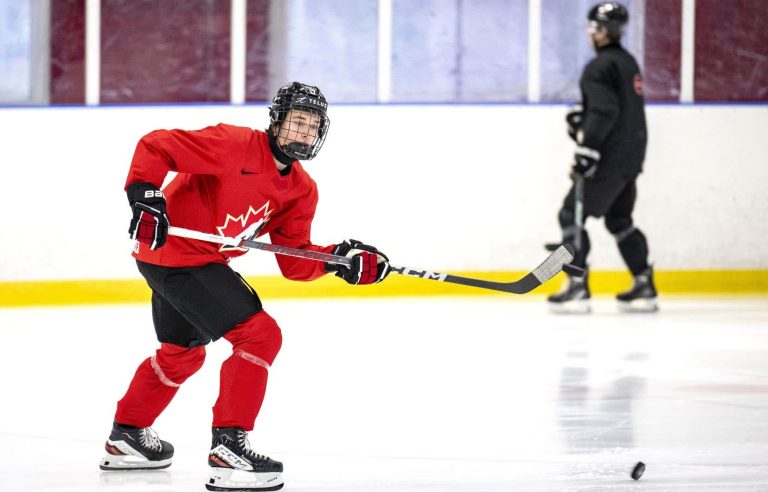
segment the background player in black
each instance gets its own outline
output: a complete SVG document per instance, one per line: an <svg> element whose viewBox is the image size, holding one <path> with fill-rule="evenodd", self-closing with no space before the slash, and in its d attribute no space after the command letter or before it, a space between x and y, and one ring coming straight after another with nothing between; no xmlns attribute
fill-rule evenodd
<svg viewBox="0 0 768 492"><path fill-rule="evenodd" d="M583 101L568 114L569 134L577 143L571 174L575 182L583 178L583 217L605 217L605 226L615 238L621 255L634 278L633 288L617 296L620 307L626 310L655 311L657 294L653 280L653 272L648 263L648 248L645 236L633 223L632 214L636 198L636 180L643 167L647 140L641 72L633 56L623 48L620 42L628 19L627 8L616 2L603 2L594 6L588 13L590 41L596 51L596 57L587 64L579 81ZM581 236L573 264L585 268L590 248L589 237L584 229L577 230L575 213L574 184L565 197L559 216L563 243L574 244L578 232ZM548 298L550 305L555 311L588 312L590 294L587 275L582 278L570 277L563 291Z"/></svg>

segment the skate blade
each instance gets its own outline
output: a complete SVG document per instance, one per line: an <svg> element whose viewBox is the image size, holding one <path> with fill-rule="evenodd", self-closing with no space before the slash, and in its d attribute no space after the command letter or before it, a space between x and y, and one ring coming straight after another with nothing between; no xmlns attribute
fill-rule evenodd
<svg viewBox="0 0 768 492"><path fill-rule="evenodd" d="M132 455L115 455L107 454L101 460L99 468L106 471L135 470L156 470L168 468L173 460L169 459L156 461L151 461Z"/></svg>
<svg viewBox="0 0 768 492"><path fill-rule="evenodd" d="M632 301L618 301L618 307L620 312L625 313L650 313L657 312L659 309L656 298L644 298L642 299L636 299Z"/></svg>
<svg viewBox="0 0 768 492"><path fill-rule="evenodd" d="M273 491L281 489L284 483L281 473L258 473L235 469L212 467L209 479L205 486L210 491L225 491L229 492L238 491Z"/></svg>
<svg viewBox="0 0 768 492"><path fill-rule="evenodd" d="M588 299L584 299L580 300L577 300L560 303L548 302L550 312L554 314L587 314L591 313L591 306Z"/></svg>

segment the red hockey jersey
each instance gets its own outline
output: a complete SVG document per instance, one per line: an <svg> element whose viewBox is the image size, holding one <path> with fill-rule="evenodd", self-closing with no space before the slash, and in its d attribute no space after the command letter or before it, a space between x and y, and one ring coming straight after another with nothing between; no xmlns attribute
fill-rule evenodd
<svg viewBox="0 0 768 492"><path fill-rule="evenodd" d="M266 133L249 128L221 124L196 131L174 130L160 130L149 133L140 140L134 154L125 187L138 182L148 182L160 188L170 170L179 173L164 189L170 225L221 235L250 239L269 233L272 243L284 246L326 252L332 251L333 245L324 247L313 245L310 240L310 232L318 198L316 184L296 161L288 175L282 176L275 165ZM158 250L150 250L148 245L137 242L133 255L140 261L170 267L198 266L213 263L227 263L231 258L246 253L246 249L172 236L168 236L166 244ZM324 275L323 263L276 254L281 273L291 280L311 280Z"/></svg>

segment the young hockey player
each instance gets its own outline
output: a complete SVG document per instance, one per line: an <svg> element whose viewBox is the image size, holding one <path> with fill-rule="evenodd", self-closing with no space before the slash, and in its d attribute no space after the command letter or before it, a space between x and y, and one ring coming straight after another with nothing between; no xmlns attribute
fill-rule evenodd
<svg viewBox="0 0 768 492"><path fill-rule="evenodd" d="M223 124L196 131L158 130L143 137L137 145L125 186L133 215L128 233L137 241L133 252L138 268L152 291L152 315L160 348L140 364L123 398L118 402L113 426L100 467L105 470L155 469L169 467L174 451L172 444L159 439L150 427L170 402L183 382L202 367L206 345L223 337L232 345L232 355L221 365L219 396L213 407L212 442L208 460L212 472L206 487L210 490L276 490L282 487L283 464L251 450L248 437L263 401L269 370L281 346L281 329L263 308L259 296L228 264L231 258L245 254L245 249L167 235L169 220L172 225L220 235L250 239L269 233L273 244L346 256L354 260L351 268L280 255L276 256L282 275L291 280L310 281L331 272L353 285L381 282L390 272L388 258L376 248L351 239L329 247L311 244L310 231L318 199L317 186L298 161L314 159L322 146L329 130L326 99L317 87L294 82L279 89L270 107L270 125L267 132ZM160 188L170 170L179 173L162 192Z"/></svg>
<svg viewBox="0 0 768 492"><path fill-rule="evenodd" d="M634 278L633 288L616 296L621 310L655 311L657 294L654 283L652 267L648 263L648 248L645 235L634 225L632 215L636 198L636 181L643 168L647 141L642 75L634 57L623 48L620 41L628 21L628 9L616 2L603 2L594 6L588 13L590 41L596 52L596 57L587 64L580 79L582 102L565 117L569 127L568 133L577 143L571 174L575 182L565 197L559 216L563 243L579 244L573 264L586 269L590 246L589 238L585 230L577 227L575 200L576 181L583 180L583 217L605 217L605 226L615 238L621 255ZM590 312L588 274L581 278L569 276L563 291L547 298L552 310L558 312Z"/></svg>

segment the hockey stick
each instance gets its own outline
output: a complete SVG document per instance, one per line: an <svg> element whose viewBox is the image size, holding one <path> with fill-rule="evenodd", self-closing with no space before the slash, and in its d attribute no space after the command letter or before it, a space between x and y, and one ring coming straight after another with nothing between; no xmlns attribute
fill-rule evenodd
<svg viewBox="0 0 768 492"><path fill-rule="evenodd" d="M405 267L390 265L392 272L407 276L475 287L516 294L523 294L529 292L550 279L564 269L568 270L572 268L569 264L573 257L573 248L569 245L563 245L553 252L537 267L518 281L503 283L470 278ZM348 257L314 251L292 248L249 240L228 237L172 226L167 230L170 235L244 248L262 250L284 255L347 266L351 266L352 260Z"/></svg>
<svg viewBox="0 0 768 492"><path fill-rule="evenodd" d="M584 227L583 204L584 182L584 176L577 176L574 185L574 224L576 229L574 241L575 250L576 252L581 251L582 243L582 235Z"/></svg>
<svg viewBox="0 0 768 492"><path fill-rule="evenodd" d="M575 250L578 251L581 249L582 241L582 233L584 229L583 196L584 178L580 176L575 178L574 183L574 227L575 231L574 242ZM544 247L548 251L554 251L564 243L560 242L553 242L551 243L546 243Z"/></svg>

